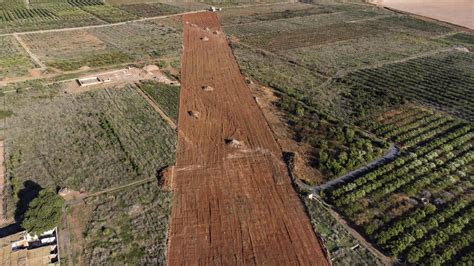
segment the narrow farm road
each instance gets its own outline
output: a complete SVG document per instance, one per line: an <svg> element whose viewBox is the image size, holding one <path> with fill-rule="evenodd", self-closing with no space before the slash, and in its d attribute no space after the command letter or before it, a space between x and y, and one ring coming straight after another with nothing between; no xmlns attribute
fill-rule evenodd
<svg viewBox="0 0 474 266"><path fill-rule="evenodd" d="M351 171L336 179L331 180L321 185L317 186L312 189L314 194L319 191L344 182L352 179L358 175L369 170L383 162L387 160L390 160L396 157L399 152L399 148L392 143L386 153L381 157L377 159L370 162L362 167L355 170Z"/></svg>

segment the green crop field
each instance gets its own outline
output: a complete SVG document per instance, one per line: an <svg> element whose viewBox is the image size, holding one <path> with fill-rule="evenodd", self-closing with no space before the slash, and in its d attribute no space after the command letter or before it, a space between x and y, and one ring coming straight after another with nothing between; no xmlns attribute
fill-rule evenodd
<svg viewBox="0 0 474 266"><path fill-rule="evenodd" d="M0 79L4 79L10 77L16 77L28 74L28 70L36 67L33 62L32 63L25 51L21 47L19 43L11 36L6 36L4 37L0 37Z"/></svg>
<svg viewBox="0 0 474 266"><path fill-rule="evenodd" d="M174 6L162 3L139 3L135 4L129 4L119 5L118 7L123 10L131 14L141 17L152 17L172 14L184 12L184 9L179 7Z"/></svg>
<svg viewBox="0 0 474 266"><path fill-rule="evenodd" d="M159 20L97 28L86 30L77 30L62 32L58 34L54 32L28 34L23 37L34 54L35 54L48 65L61 70L75 70L84 66L95 67L135 62L137 60L153 60L161 58L167 59L174 58L179 58L181 47L181 29L170 26L171 24L168 19L161 19Z"/></svg>
<svg viewBox="0 0 474 266"><path fill-rule="evenodd" d="M383 92L388 91L393 94L403 98L432 106L471 121L474 119L474 98L471 97L474 84L474 57L472 53L464 52L451 52L447 53L443 53L433 56L414 59L400 63L388 64L381 67L359 70L349 74L342 78L336 80L336 83L348 85L352 90L379 91Z"/></svg>
<svg viewBox="0 0 474 266"><path fill-rule="evenodd" d="M150 96L167 115L176 122L178 121L179 98L180 86L169 85L153 81L140 82L139 86L142 90Z"/></svg>
<svg viewBox="0 0 474 266"><path fill-rule="evenodd" d="M156 175L157 170L174 163L175 141L175 133L133 88L113 88L73 95L63 95L55 88L35 89L22 93L7 94L7 109L14 113L7 120L6 142L8 142L7 163L11 178L20 184L29 179L44 187L54 187L59 186L82 191L97 191ZM12 188L14 195L21 187Z"/></svg>
<svg viewBox="0 0 474 266"><path fill-rule="evenodd" d="M378 123L372 124L370 130L405 147L394 160L377 166L363 174L343 183L330 188L324 192L326 199L333 204L372 241L386 253L411 263L450 264L462 258L471 247L469 242L474 232L470 222L473 216L472 195L474 170L472 162L474 158L474 132L471 124L430 111L413 107L405 107L389 112L378 119Z"/></svg>

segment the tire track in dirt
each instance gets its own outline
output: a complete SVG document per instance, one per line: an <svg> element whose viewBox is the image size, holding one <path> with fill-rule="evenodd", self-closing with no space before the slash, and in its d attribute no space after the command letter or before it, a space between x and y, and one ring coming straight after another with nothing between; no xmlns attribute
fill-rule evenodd
<svg viewBox="0 0 474 266"><path fill-rule="evenodd" d="M303 206L293 188L285 165L282 159L282 153L240 72L215 13L207 12L184 16L184 44L182 64L182 84L178 125L178 143L177 162L172 180L173 200L167 258L169 265L247 264L288 265L329 265L325 253L312 228Z"/></svg>

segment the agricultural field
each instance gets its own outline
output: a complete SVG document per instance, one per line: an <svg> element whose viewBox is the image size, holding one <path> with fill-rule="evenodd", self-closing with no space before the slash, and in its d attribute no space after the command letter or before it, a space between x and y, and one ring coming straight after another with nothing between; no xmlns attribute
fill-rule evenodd
<svg viewBox="0 0 474 266"><path fill-rule="evenodd" d="M119 264L141 265L146 264L165 265L166 259L166 249L169 218L171 207L171 193L158 188L155 181L131 187L119 191L104 194L86 199L84 203L71 206L67 212L69 228L62 230L68 230L73 244L73 263L78 264L84 263L88 265Z"/></svg>
<svg viewBox="0 0 474 266"><path fill-rule="evenodd" d="M13 113L7 120L6 142L8 146L6 153L10 179L11 194L16 195L25 181L31 180L43 187L67 187L73 190L86 192L97 191L139 180L156 176L158 170L174 163L176 137L174 131L168 125L140 95L133 87L103 89L79 94L65 94L58 88L37 86L36 89L15 93L6 94L6 108Z"/></svg>
<svg viewBox="0 0 474 266"><path fill-rule="evenodd" d="M322 45L318 45L286 50L277 53L278 54L311 70L330 76L355 69L403 59L408 57L448 48L452 46L441 41L432 40L424 37L415 36L404 33L390 33L367 37L362 37L355 39Z"/></svg>
<svg viewBox="0 0 474 266"><path fill-rule="evenodd" d="M109 45L130 56L136 59L151 58L180 58L182 42L182 28L174 26L174 19L158 19L152 21L133 23L108 27L92 29L87 31Z"/></svg>
<svg viewBox="0 0 474 266"><path fill-rule="evenodd" d="M90 33L84 30L62 32L61 34L53 33L37 33L25 35L23 38L33 53L43 62L52 67L62 70L75 70L85 66L92 67L130 62L132 59L129 55L117 49L113 46L104 42Z"/></svg>
<svg viewBox="0 0 474 266"><path fill-rule="evenodd" d="M178 119L179 99L180 86L169 85L161 83L154 81L144 81L138 85L145 93L151 97L154 101L165 113L168 116L176 123Z"/></svg>
<svg viewBox="0 0 474 266"><path fill-rule="evenodd" d="M0 37L0 80L2 80L11 77L16 77L26 75L28 74L28 70L36 67L34 63L30 59L19 43L11 36Z"/></svg>
<svg viewBox="0 0 474 266"><path fill-rule="evenodd" d="M92 14L102 20L111 23L126 21L135 19L139 18L138 16L134 15L116 7L111 6L107 5L83 5L85 6L81 6L81 9L87 12Z"/></svg>
<svg viewBox="0 0 474 266"><path fill-rule="evenodd" d="M358 70L335 80L336 86L344 85L349 87L351 91L373 91L383 93L388 92L394 95L405 99L434 107L470 121L474 121L474 98L472 97L472 89L474 86L474 54L464 51L453 51L426 57L418 58L398 63L384 65L380 67Z"/></svg>
<svg viewBox="0 0 474 266"><path fill-rule="evenodd" d="M180 13L186 11L183 8L162 3L139 3L135 4L129 4L119 5L118 7L123 10L131 14L141 17L152 17Z"/></svg>
<svg viewBox="0 0 474 266"><path fill-rule="evenodd" d="M403 147L401 153L393 160L380 164L348 181L331 187L323 192L326 200L335 206L352 223L383 251L390 256L397 257L403 261L414 264L422 262L429 264L451 264L462 259L472 248L470 243L474 232L470 223L473 216L472 200L474 199L472 192L474 171L473 165L474 155L474 133L472 124L434 111L409 105L388 112L377 118L375 122L368 125L367 129Z"/></svg>
<svg viewBox="0 0 474 266"><path fill-rule="evenodd" d="M78 30L62 32L58 34L54 32L48 33L40 33L28 34L22 37L27 43L32 52L48 65L57 69L67 71L80 69L82 67L97 67L127 63L131 63L140 60L151 60L165 58L179 58L181 47L181 29L170 26L171 22L167 19L97 28L85 30Z"/></svg>
<svg viewBox="0 0 474 266"><path fill-rule="evenodd" d="M322 175L325 181L338 177L351 170L358 168L379 157L388 149L389 145L386 141L375 139L375 138L352 126L348 125L314 109L306 107L288 97L284 97L278 102L277 106L284 111L286 120L293 132L293 137L298 142L307 143L312 146L314 150L311 160L314 166Z"/></svg>
<svg viewBox="0 0 474 266"><path fill-rule="evenodd" d="M349 233L347 229L342 226L338 220L331 215L331 210L318 200L311 200L304 197L303 201L306 206L308 212L316 234L321 238L332 260L332 265L342 265L383 265L381 261L368 250L368 249L361 245L359 241Z"/></svg>
<svg viewBox="0 0 474 266"><path fill-rule="evenodd" d="M474 34L470 33L466 33L462 32L464 33L458 33L444 37L443 40L447 41L450 44L457 45L469 48L471 50L473 50L474 48Z"/></svg>
<svg viewBox="0 0 474 266"><path fill-rule="evenodd" d="M47 4L38 4L34 5L29 9L21 8L0 10L0 33L4 33L24 31L29 31L55 28L76 27L81 26L102 24L106 23L93 15L77 7L64 3L55 5Z"/></svg>

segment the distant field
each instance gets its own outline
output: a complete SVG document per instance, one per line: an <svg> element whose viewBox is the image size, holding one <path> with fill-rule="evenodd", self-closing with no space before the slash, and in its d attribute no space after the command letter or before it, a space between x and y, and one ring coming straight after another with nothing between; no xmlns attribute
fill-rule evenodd
<svg viewBox="0 0 474 266"><path fill-rule="evenodd" d="M472 202L474 198L472 193L474 170L472 162L474 158L474 132L471 124L430 111L410 106L388 112L380 117L369 129L379 135L394 141L404 148L400 155L392 161L384 163L349 181L331 188L324 192L326 199L337 207L353 223L386 253L412 263L424 262L431 264L445 263L449 265L468 256L471 249L469 242L474 233L470 222L474 213Z"/></svg>
<svg viewBox="0 0 474 266"><path fill-rule="evenodd" d="M4 79L10 77L16 77L28 74L29 69L35 68L34 64L20 45L13 36L7 36L3 37L0 37L0 79Z"/></svg>
<svg viewBox="0 0 474 266"><path fill-rule="evenodd" d="M73 95L62 95L53 88L8 94L7 107L14 114L7 119L8 128L6 138L9 144L7 149L8 169L20 185L29 179L44 187L67 187L74 190L89 191L98 191L145 178L154 177L159 169L174 163L175 146L176 138L175 133L133 88L113 88Z"/></svg>
<svg viewBox="0 0 474 266"><path fill-rule="evenodd" d="M474 100L471 96L474 85L474 57L472 53L462 52L450 52L428 57L410 60L402 63L390 64L377 68L356 71L336 81L348 85L352 90L379 91L388 91L392 94L410 100L429 105L470 121L474 121Z"/></svg>
<svg viewBox="0 0 474 266"><path fill-rule="evenodd" d="M85 66L92 67L96 67L131 62L138 60L151 60L157 58L179 58L181 46L181 29L172 27L168 19L135 23L85 30L81 30L67 31L59 33L39 33L29 34L23 37L34 54L35 54L43 61L50 66L63 70L75 70Z"/></svg>
<svg viewBox="0 0 474 266"><path fill-rule="evenodd" d="M68 213L69 224L75 227L69 229L73 242L75 263L84 263L90 265L117 264L126 263L135 265L140 264L164 265L166 261L166 249L169 218L171 207L171 193L159 189L154 181L146 184L125 189L117 192L105 194L88 199L82 204L72 206Z"/></svg>

